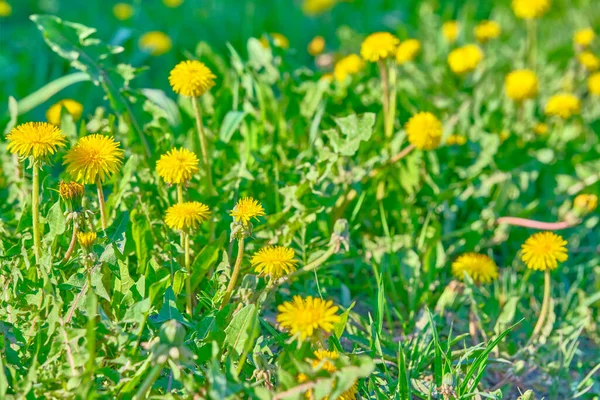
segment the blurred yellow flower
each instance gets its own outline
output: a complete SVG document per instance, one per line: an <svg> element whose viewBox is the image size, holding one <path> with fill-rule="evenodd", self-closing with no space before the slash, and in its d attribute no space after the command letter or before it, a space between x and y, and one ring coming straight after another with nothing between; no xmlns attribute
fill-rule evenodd
<svg viewBox="0 0 600 400"><path fill-rule="evenodd" d="M418 149L425 150L431 150L437 148L440 143L443 130L441 121L436 116L429 112L420 112L409 119L405 127L408 139L408 141Z"/></svg>
<svg viewBox="0 0 600 400"><path fill-rule="evenodd" d="M533 19L538 18L545 14L549 9L551 4L551 0L512 0L512 6L513 10L516 16L521 19Z"/></svg>
<svg viewBox="0 0 600 400"><path fill-rule="evenodd" d="M499 136L502 143L510 137L510 132L507 130L502 130L499 134Z"/></svg>
<svg viewBox="0 0 600 400"><path fill-rule="evenodd" d="M168 184L183 184L191 180L194 174L199 172L199 168L198 165L199 161L196 154L184 148L174 149L161 156L156 165L156 170L159 176Z"/></svg>
<svg viewBox="0 0 600 400"><path fill-rule="evenodd" d="M446 140L446 145L450 146L454 145L461 146L467 143L467 138L464 136L456 134L451 134Z"/></svg>
<svg viewBox="0 0 600 400"><path fill-rule="evenodd" d="M420 42L415 39L409 39L400 43L397 49L396 54L396 60L398 64L403 64L407 62L413 61L420 50L421 46Z"/></svg>
<svg viewBox="0 0 600 400"><path fill-rule="evenodd" d="M113 15L119 20L124 21L129 19L133 16L134 12L133 6L127 3L118 3L113 6L112 12L113 10Z"/></svg>
<svg viewBox="0 0 600 400"><path fill-rule="evenodd" d="M13 154L17 154L23 158L32 156L36 160L46 161L51 155L55 154L60 147L65 147L66 143L66 138L60 129L53 125L43 122L29 122L17 126L12 129L6 137L8 141L7 150Z"/></svg>
<svg viewBox="0 0 600 400"><path fill-rule="evenodd" d="M477 45L471 44L452 50L448 56L448 63L452 71L457 74L464 74L473 71L483 59L483 53Z"/></svg>
<svg viewBox="0 0 600 400"><path fill-rule="evenodd" d="M499 24L495 21L485 20L478 24L474 29L474 34L477 41L481 43L484 43L492 39L499 37L501 33L501 28Z"/></svg>
<svg viewBox="0 0 600 400"><path fill-rule="evenodd" d="M442 26L442 34L446 41L450 43L454 43L456 40L459 34L460 30L460 26L458 22L456 21L446 21Z"/></svg>
<svg viewBox="0 0 600 400"><path fill-rule="evenodd" d="M600 58L588 51L584 51L578 55L578 60L581 65L585 67L585 69L592 72L597 70L600 66Z"/></svg>
<svg viewBox="0 0 600 400"><path fill-rule="evenodd" d="M97 234L94 232L81 232L77 234L77 240L81 247L82 247L89 250L93 245L95 242L97 238Z"/></svg>
<svg viewBox="0 0 600 400"><path fill-rule="evenodd" d="M314 358L312 361L312 368L315 370L324 370L331 374L337 371L337 369L334 363L340 356L337 350L329 351L322 349L314 351ZM358 383L356 380L351 388L341 394L337 398L337 400L355 400L358 392ZM306 374L300 374L298 377L298 382L301 383L307 382L309 379ZM305 398L310 400L314 399L314 394L312 390L310 390L305 393ZM329 396L325 396L322 400L329 400Z"/></svg>
<svg viewBox="0 0 600 400"><path fill-rule="evenodd" d="M375 62L386 59L395 55L396 49L400 42L398 38L388 32L379 32L369 35L362 43L360 52L363 59L371 62Z"/></svg>
<svg viewBox="0 0 600 400"><path fill-rule="evenodd" d="M293 336L298 335L301 341L312 336L319 330L328 333L332 331L335 325L341 318L337 315L338 307L333 305L333 301L325 301L319 298L294 296L292 302L285 302L277 307L279 312L276 319L282 328L288 330Z"/></svg>
<svg viewBox="0 0 600 400"><path fill-rule="evenodd" d="M360 72L364 67L364 60L359 56L355 54L351 54L339 60L335 65L333 73L335 79L339 82L345 81L348 76L354 75Z"/></svg>
<svg viewBox="0 0 600 400"><path fill-rule="evenodd" d="M488 255L473 253L467 253L459 256L452 264L452 273L457 279L462 280L464 279L464 275L466 272L476 284L486 283L490 283L498 277L498 268L495 262Z"/></svg>
<svg viewBox="0 0 600 400"><path fill-rule="evenodd" d="M168 7L172 8L176 8L183 4L183 0L163 0L163 4Z"/></svg>
<svg viewBox="0 0 600 400"><path fill-rule="evenodd" d="M538 135L545 135L548 133L549 129L547 124L543 123L537 123L533 128L533 132Z"/></svg>
<svg viewBox="0 0 600 400"><path fill-rule="evenodd" d="M12 13L12 8L10 4L5 1L0 1L0 17L7 17L11 15Z"/></svg>
<svg viewBox="0 0 600 400"><path fill-rule="evenodd" d="M330 10L337 4L338 0L304 0L302 5L302 9L305 14L311 16L318 15Z"/></svg>
<svg viewBox="0 0 600 400"><path fill-rule="evenodd" d="M239 200L233 210L231 210L229 215L233 217L235 222L240 223L244 226L247 226L252 218L258 220L259 216L265 216L265 211L262 205L256 200L252 198L247 197Z"/></svg>
<svg viewBox="0 0 600 400"><path fill-rule="evenodd" d="M587 83L590 94L597 96L600 96L600 72L599 72L592 74L589 78Z"/></svg>
<svg viewBox="0 0 600 400"><path fill-rule="evenodd" d="M312 39L307 48L308 53L312 56L316 56L321 54L324 51L326 43L324 38L321 36L317 36Z"/></svg>
<svg viewBox="0 0 600 400"><path fill-rule="evenodd" d="M568 258L566 246L568 243L562 237L552 232L539 232L530 236L521 247L522 251L522 261L526 264L529 269L543 271L556 269L559 262L565 262Z"/></svg>
<svg viewBox="0 0 600 400"><path fill-rule="evenodd" d="M166 34L162 32L158 31L152 31L146 33L142 35L139 41L139 46L141 50L148 52L153 56L159 56L164 54L170 51L172 47L172 41L170 37Z"/></svg>
<svg viewBox="0 0 600 400"><path fill-rule="evenodd" d="M270 276L273 280L287 275L296 270L296 266L297 262L294 258L295 256L294 252L291 248L282 246L270 246L263 248L254 254L251 260L252 267L254 268L255 272L262 276Z"/></svg>
<svg viewBox="0 0 600 400"><path fill-rule="evenodd" d="M598 204L598 196L594 194L579 194L574 200L574 206L579 212L587 214L593 212L597 208Z"/></svg>
<svg viewBox="0 0 600 400"><path fill-rule="evenodd" d="M570 117L575 114L579 114L581 105L579 98L571 94L567 93L562 93L553 96L549 99L545 107L545 114L549 116L557 116L567 120Z"/></svg>
<svg viewBox="0 0 600 400"><path fill-rule="evenodd" d="M536 97L538 92L538 79L534 71L523 69L525 70L516 70L509 73L505 79L505 91L507 96L511 99L518 102Z"/></svg>
<svg viewBox="0 0 600 400"><path fill-rule="evenodd" d="M63 164L67 166L66 171L77 181L86 184L92 184L98 182L103 182L111 175L118 171L122 163L124 151L119 148L120 143L115 141L113 137L97 134L91 134L80 139L65 155Z"/></svg>
<svg viewBox="0 0 600 400"><path fill-rule="evenodd" d="M208 206L199 202L194 201L192 202L186 202L173 205L167 209L165 217L165 222L171 229L179 231L188 230L194 230L203 222L210 218L211 212Z"/></svg>
<svg viewBox="0 0 600 400"><path fill-rule="evenodd" d="M170 84L174 92L181 95L189 97L199 97L215 86L215 76L212 72L204 63L194 60L188 60L178 63L171 71L169 77Z"/></svg>
<svg viewBox="0 0 600 400"><path fill-rule="evenodd" d="M83 105L75 100L69 99L65 99L56 103L49 108L46 113L46 118L48 122L54 125L60 125L61 119L61 112L63 108L71 115L74 121L78 121L81 117L83 110Z"/></svg>
<svg viewBox="0 0 600 400"><path fill-rule="evenodd" d="M290 44L288 38L280 33L274 32L269 34L273 43L276 47L284 49L288 49ZM263 35L260 40L261 43L264 48L269 48L270 46L269 38L267 36Z"/></svg>
<svg viewBox="0 0 600 400"><path fill-rule="evenodd" d="M593 29L591 28L587 28L576 31L573 38L574 43L579 46L585 48L589 46L593 41L595 37L595 33Z"/></svg>

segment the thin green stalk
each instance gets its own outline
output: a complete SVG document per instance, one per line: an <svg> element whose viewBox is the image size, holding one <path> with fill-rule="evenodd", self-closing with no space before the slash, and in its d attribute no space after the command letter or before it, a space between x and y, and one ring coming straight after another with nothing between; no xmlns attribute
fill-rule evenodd
<svg viewBox="0 0 600 400"><path fill-rule="evenodd" d="M186 281L186 308L189 315L193 315L193 296L191 284L190 256L190 241L188 232L183 234L184 246L185 261L184 263L187 274Z"/></svg>
<svg viewBox="0 0 600 400"><path fill-rule="evenodd" d="M106 230L108 225L107 222L107 218L105 208L105 200L102 185L99 179L98 178L96 182L97 188L97 193L99 204L100 211L101 215L101 223L103 230Z"/></svg>
<svg viewBox="0 0 600 400"><path fill-rule="evenodd" d="M97 297L93 289L92 282L92 268L87 261L88 266L87 271L88 294L87 315L88 317L86 333L86 341L88 353L88 359L86 365L86 379L88 387L87 393L90 398L89 394L94 391L95 357L96 359L96 322L98 302L97 301Z"/></svg>
<svg viewBox="0 0 600 400"><path fill-rule="evenodd" d="M69 260L75 248L77 241L78 225L76 221L73 221L73 225L71 241L69 246L67 252L66 252L62 262L65 263Z"/></svg>
<svg viewBox="0 0 600 400"><path fill-rule="evenodd" d="M396 112L397 92L397 69L396 65L392 65L389 69L389 79L390 91L389 106L387 118L386 131L386 138L392 138L394 131L394 125Z"/></svg>
<svg viewBox="0 0 600 400"><path fill-rule="evenodd" d="M390 97L389 90L389 84L387 67L385 61L381 60L377 62L380 72L382 86L382 90L383 94L382 100L384 119L384 132L387 138L389 116L388 118L389 108L389 101Z"/></svg>
<svg viewBox="0 0 600 400"><path fill-rule="evenodd" d="M536 65L537 47L537 25L535 19L528 19L527 22L527 33L528 55L528 59L529 65L531 69L535 70Z"/></svg>
<svg viewBox="0 0 600 400"><path fill-rule="evenodd" d="M194 110L197 127L203 160L207 177L208 192L211 196L213 194L213 190L212 173L210 160L208 154L208 147L205 133L202 122L201 116L196 97L192 97L192 105Z"/></svg>
<svg viewBox="0 0 600 400"><path fill-rule="evenodd" d="M34 160L33 167L32 197L32 220L33 230L34 246L34 250L36 265L40 265L41 253L41 236L39 218L39 208L40 186L39 179L40 167Z"/></svg>
<svg viewBox="0 0 600 400"><path fill-rule="evenodd" d="M235 265L228 285L226 291L225 296L221 305L222 310L228 303L230 299L240 272L241 266L242 261L244 253L244 239L242 236L238 241L238 251Z"/></svg>
<svg viewBox="0 0 600 400"><path fill-rule="evenodd" d="M134 396L132 400L138 400L146 398L147 392L150 390L162 371L163 367L163 364L156 364L152 369Z"/></svg>
<svg viewBox="0 0 600 400"><path fill-rule="evenodd" d="M318 258L312 262L304 266L301 270L297 271L297 273L302 273L309 272L319 267L325 262L334 254L336 253L336 249L334 245L330 245L329 249L322 255Z"/></svg>
<svg viewBox="0 0 600 400"><path fill-rule="evenodd" d="M183 187L180 183L178 186L177 184L177 198L178 204L184 203L183 202Z"/></svg>
<svg viewBox="0 0 600 400"><path fill-rule="evenodd" d="M538 320L535 326L531 337L530 342L538 335L547 319L547 314L549 313L549 309L551 297L551 279L550 270L546 270L544 277L544 293L542 306Z"/></svg>

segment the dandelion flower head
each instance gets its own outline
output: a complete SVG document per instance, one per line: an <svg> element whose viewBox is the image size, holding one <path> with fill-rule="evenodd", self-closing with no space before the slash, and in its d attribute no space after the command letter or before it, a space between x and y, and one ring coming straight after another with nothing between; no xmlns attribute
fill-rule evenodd
<svg viewBox="0 0 600 400"><path fill-rule="evenodd" d="M199 202L194 201L192 202L187 202L175 204L167 209L165 217L165 222L171 229L179 231L192 231L198 228L201 223L207 220L210 216L211 212L208 206Z"/></svg>
<svg viewBox="0 0 600 400"><path fill-rule="evenodd" d="M360 52L363 59L371 62L375 62L386 59L395 55L397 47L400 42L397 37L388 32L379 32L369 35L362 43Z"/></svg>
<svg viewBox="0 0 600 400"><path fill-rule="evenodd" d="M258 217L265 215L265 211L262 205L256 200L250 197L246 197L239 200L236 204L233 210L231 210L229 215L233 217L235 222L240 223L246 227L253 218L258 220Z"/></svg>
<svg viewBox="0 0 600 400"><path fill-rule="evenodd" d="M322 37L324 36L317 36L312 39L307 48L308 53L312 56L316 56L321 54L324 51L326 43L324 38Z"/></svg>
<svg viewBox="0 0 600 400"><path fill-rule="evenodd" d="M94 244L97 238L97 234L94 232L81 232L77 234L77 240L81 247L88 249Z"/></svg>
<svg viewBox="0 0 600 400"><path fill-rule="evenodd" d="M470 44L465 46L452 50L448 56L448 64L453 72L460 75L474 71L483 59L483 53L477 45Z"/></svg>
<svg viewBox="0 0 600 400"><path fill-rule="evenodd" d="M403 64L414 60L421 48L421 44L418 40L414 39L409 39L399 43L401 44L397 47L396 56L396 60L398 64Z"/></svg>
<svg viewBox="0 0 600 400"><path fill-rule="evenodd" d="M133 16L134 10L132 6L130 4L126 3L118 3L113 6L112 12L113 10L113 15L119 20L124 21L129 19Z"/></svg>
<svg viewBox="0 0 600 400"><path fill-rule="evenodd" d="M442 124L436 116L429 112L420 112L412 117L406 124L405 128L409 142L418 149L425 150L431 150L437 148L440 144L443 131Z"/></svg>
<svg viewBox="0 0 600 400"><path fill-rule="evenodd" d="M526 264L529 269L543 271L556 269L559 262L563 262L568 259L567 248L566 250L567 241L560 236L552 232L539 232L530 236L521 247L522 251L522 261Z"/></svg>
<svg viewBox="0 0 600 400"><path fill-rule="evenodd" d="M516 70L509 73L505 79L505 91L507 96L511 99L518 102L534 98L538 92L538 80L534 71L524 69L522 70Z"/></svg>
<svg viewBox="0 0 600 400"><path fill-rule="evenodd" d="M600 67L600 58L591 52L585 51L578 55L578 60L581 65L585 67L586 70L592 72L598 70Z"/></svg>
<svg viewBox="0 0 600 400"><path fill-rule="evenodd" d="M575 32L573 39L574 43L579 46L583 48L587 47L592 43L596 36L594 30L590 28L585 28Z"/></svg>
<svg viewBox="0 0 600 400"><path fill-rule="evenodd" d="M344 82L348 77L359 73L364 67L364 60L359 56L355 54L351 54L339 60L335 65L334 69L333 74L337 82Z"/></svg>
<svg viewBox="0 0 600 400"><path fill-rule="evenodd" d="M580 194L575 197L574 202L574 207L580 211L586 213L591 213L597 208L598 204L598 196L594 194Z"/></svg>
<svg viewBox="0 0 600 400"><path fill-rule="evenodd" d="M338 322L341 318L337 315L338 307L333 305L333 301L325 301L319 298L294 296L292 302L285 302L277 308L279 312L276 318L281 327L287 330L293 335L298 335L302 341L314 335L318 331L329 333L333 330L334 324Z"/></svg>
<svg viewBox="0 0 600 400"><path fill-rule="evenodd" d="M51 124L43 122L29 122L17 126L12 129L7 136L8 143L7 150L24 158L31 156L35 159L45 161L52 155L56 153L58 149L66 145L66 138L60 129Z"/></svg>
<svg viewBox="0 0 600 400"><path fill-rule="evenodd" d="M454 43L456 40L460 31L460 26L458 22L456 21L446 21L442 26L442 34L446 41L450 43Z"/></svg>
<svg viewBox="0 0 600 400"><path fill-rule="evenodd" d="M581 103L578 97L569 93L562 93L553 96L549 99L545 107L545 114L549 116L557 116L562 118L567 119L573 115L580 113Z"/></svg>
<svg viewBox="0 0 600 400"><path fill-rule="evenodd" d="M291 248L282 246L270 246L261 249L252 256L251 263L255 271L262 276L269 276L274 279L276 279L287 275L296 270L297 259L296 261L294 252Z"/></svg>
<svg viewBox="0 0 600 400"><path fill-rule="evenodd" d="M194 174L198 173L199 169L198 165L199 161L196 154L184 148L179 149L174 149L161 156L156 165L156 170L159 176L168 184L182 184L191 180Z"/></svg>
<svg viewBox="0 0 600 400"><path fill-rule="evenodd" d="M600 96L600 72L599 72L592 74L588 79L587 85L590 93L595 96Z"/></svg>
<svg viewBox="0 0 600 400"><path fill-rule="evenodd" d="M202 95L214 86L216 77L208 67L204 63L194 60L188 60L179 63L170 71L169 82L174 92L181 95L189 97L197 97Z"/></svg>
<svg viewBox="0 0 600 400"><path fill-rule="evenodd" d="M513 10L516 16L521 19L533 19L538 18L544 15L550 8L551 4L551 0L512 0L512 6Z"/></svg>
<svg viewBox="0 0 600 400"><path fill-rule="evenodd" d="M484 283L485 284L490 283L498 277L498 268L494 261L489 256L475 253L467 253L459 256L452 264L452 273L457 279L462 280L464 279L464 274L467 273L475 283L480 284Z"/></svg>
<svg viewBox="0 0 600 400"><path fill-rule="evenodd" d="M501 33L501 28L499 24L495 21L485 20L478 24L474 29L474 34L477 41L481 43L485 43L490 40L495 39L499 37Z"/></svg>
<svg viewBox="0 0 600 400"><path fill-rule="evenodd" d="M302 4L302 9L305 15L312 16L316 15L321 14L330 10L337 4L338 0L304 0Z"/></svg>
<svg viewBox="0 0 600 400"><path fill-rule="evenodd" d="M152 31L146 33L141 36L138 44L140 49L144 51L148 52L153 56L159 56L165 54L171 50L172 46L172 41L170 37L163 32L157 31Z"/></svg>
<svg viewBox="0 0 600 400"><path fill-rule="evenodd" d="M60 125L61 119L61 112L63 108L71 115L74 121L78 121L81 117L83 110L83 105L75 100L69 99L65 99L56 103L49 108L46 113L46 118L48 122L54 125Z"/></svg>
<svg viewBox="0 0 600 400"><path fill-rule="evenodd" d="M124 154L123 150L119 147L120 143L115 141L113 137L97 134L92 134L79 139L77 143L65 155L63 164L67 165L66 171L77 181L86 184L96 183L97 181L102 182L118 171L122 164Z"/></svg>

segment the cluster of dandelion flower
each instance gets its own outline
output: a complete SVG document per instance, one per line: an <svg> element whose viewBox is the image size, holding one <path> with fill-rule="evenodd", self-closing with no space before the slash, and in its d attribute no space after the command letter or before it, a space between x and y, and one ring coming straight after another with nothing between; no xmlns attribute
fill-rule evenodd
<svg viewBox="0 0 600 400"><path fill-rule="evenodd" d="M251 222L252 218L258 220L258 217L266 215L263 206L255 199L246 197L239 200L236 204L233 210L230 211L230 216L232 216L234 221L231 224L231 241L236 239L250 237L252 234L253 226Z"/></svg>
<svg viewBox="0 0 600 400"><path fill-rule="evenodd" d="M490 283L498 277L498 268L495 262L488 255L473 253L467 253L459 256L452 264L452 273L458 280L463 280L465 273L477 284L485 284Z"/></svg>
<svg viewBox="0 0 600 400"><path fill-rule="evenodd" d="M429 112L420 112L409 119L409 120L406 124L405 128L409 142L418 149L423 150L431 150L437 148L440 144L443 131L442 124L436 116Z"/></svg>
<svg viewBox="0 0 600 400"><path fill-rule="evenodd" d="M521 102L525 100L535 98L538 93L538 80L535 72L525 69L512 71L505 77L505 90L507 97L517 102Z"/></svg>
<svg viewBox="0 0 600 400"><path fill-rule="evenodd" d="M333 331L334 326L341 318L337 315L338 307L333 305L333 301L327 301L309 296L305 298L299 296L295 296L291 302L285 302L277 307L279 312L276 319L280 326L302 341L308 338L314 338L322 334L327 334Z"/></svg>
<svg viewBox="0 0 600 400"><path fill-rule="evenodd" d="M477 45L469 44L451 51L448 57L448 63L452 71L458 75L462 75L474 71L483 59L483 53Z"/></svg>

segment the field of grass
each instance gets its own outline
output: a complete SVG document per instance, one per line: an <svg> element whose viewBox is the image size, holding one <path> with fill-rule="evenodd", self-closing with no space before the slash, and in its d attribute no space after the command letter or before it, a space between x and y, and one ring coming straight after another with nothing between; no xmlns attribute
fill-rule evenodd
<svg viewBox="0 0 600 400"><path fill-rule="evenodd" d="M600 399L600 213L600 8L595 0L405 0L181 0L0 0L0 387L0 399L502 399ZM324 8L311 13L311 2Z"/></svg>

